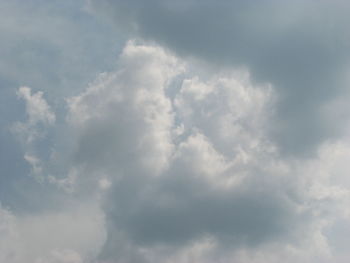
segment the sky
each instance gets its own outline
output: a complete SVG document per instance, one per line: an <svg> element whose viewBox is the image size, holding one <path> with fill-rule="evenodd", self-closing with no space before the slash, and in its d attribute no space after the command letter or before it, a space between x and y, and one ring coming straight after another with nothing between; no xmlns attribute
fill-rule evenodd
<svg viewBox="0 0 350 263"><path fill-rule="evenodd" d="M0 0L0 263L289 263L347 263L350 258L350 181L348 166L350 159L350 113L348 103L350 96L350 28L349 2L339 0L254 1L234 0L51 0Z"/></svg>

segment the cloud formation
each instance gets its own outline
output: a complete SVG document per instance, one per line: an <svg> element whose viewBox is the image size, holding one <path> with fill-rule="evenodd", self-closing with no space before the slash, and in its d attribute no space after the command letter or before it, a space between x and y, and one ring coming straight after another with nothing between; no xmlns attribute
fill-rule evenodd
<svg viewBox="0 0 350 263"><path fill-rule="evenodd" d="M269 136L269 127L272 123L276 104L276 90L272 84L252 82L248 70L238 69L208 71L203 64L180 58L158 46L129 41L119 57L116 71L101 74L85 91L67 99L68 110L62 136L53 137L67 146L56 148L52 157L25 155L24 157L41 176L39 182L51 192L44 192L52 206L50 210L44 209L21 216L14 215L8 210L2 209L2 223L5 235L14 244L3 248L7 261L17 263L25 258L29 262L104 262L212 262L216 260L242 262L278 262L282 259L292 262L324 262L346 258L348 253L339 250L339 229L348 223L349 183L341 169L349 156L349 144L345 141L323 145L315 158L302 160L285 159ZM21 88L27 103L28 123L44 123L54 125L54 115L40 93L31 94L29 88ZM56 238L46 241L48 231ZM73 144L66 145L67 134ZM45 166L41 165L43 159L47 160Z"/></svg>
<svg viewBox="0 0 350 263"><path fill-rule="evenodd" d="M18 97L1 105L0 163L3 168L0 177L0 263L161 263L226 262L249 263L310 263L347 262L350 256L346 246L350 241L350 183L347 174L350 157L350 141L348 137L347 90L347 4L342 2L305 1L285 2L270 0L255 2L239 1L163 1L113 0L65 1L44 3L34 0L22 5L17 1L0 4L0 33L7 36L0 46L5 62L0 65L1 98ZM122 50L118 45L129 37ZM20 63L29 60L32 67ZM112 43L116 43L116 51L112 51ZM4 131L12 131L10 138Z"/></svg>
<svg viewBox="0 0 350 263"><path fill-rule="evenodd" d="M309 174L309 162L290 162L279 156L277 148L267 135L275 102L274 89L270 84L253 85L246 70L218 72L204 80L200 78L200 67L196 74L191 63L178 58L159 47L129 42L121 55L117 71L101 75L85 92L68 100L69 110L68 120L75 130L77 143L74 155L75 164L81 168L78 183L98 185L98 181L106 178L111 183L103 199L108 237L99 257L103 262L164 262L189 262L191 257L210 262L217 256L225 261L235 259L239 262L268 262L253 255L260 253L273 262L278 261L292 250L295 254L290 261L306 257L329 258L331 253L322 229L334 219L321 216L322 210L329 208L323 202L324 198L334 201L348 196L347 190L337 187L323 196L318 190L328 189L328 182L314 184L319 175ZM283 252L273 256L273 248Z"/></svg>
<svg viewBox="0 0 350 263"><path fill-rule="evenodd" d="M20 87L17 93L18 97L24 100L26 104L26 112L27 118L26 122L19 122L15 124L13 128L16 133L23 139L26 144L30 144L31 143L40 136L40 125L44 126L53 125L55 122L56 117L43 97L43 92L38 92L31 95L31 89L28 87Z"/></svg>
<svg viewBox="0 0 350 263"><path fill-rule="evenodd" d="M346 11L349 6L343 1L285 1L281 2L273 0L248 2L240 0L228 1L180 1L176 3L169 1L137 1L110 0L98 1L90 0L90 9L102 16L108 16L114 20L116 26L123 29L131 35L155 41L172 49L182 56L191 57L195 56L213 62L218 68L224 65L248 67L254 80L270 82L274 85L280 97L270 137L276 141L282 152L293 155L308 155L314 152L318 144L324 140L342 134L344 127L340 124L344 121L324 114L323 106L342 94L348 85L347 75L349 62L348 50L350 41L348 27L349 17ZM336 108L337 116L346 109Z"/></svg>

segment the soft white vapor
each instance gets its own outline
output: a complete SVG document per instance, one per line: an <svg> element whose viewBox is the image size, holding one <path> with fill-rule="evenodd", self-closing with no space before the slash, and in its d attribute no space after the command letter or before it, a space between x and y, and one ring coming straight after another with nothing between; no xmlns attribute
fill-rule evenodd
<svg viewBox="0 0 350 263"><path fill-rule="evenodd" d="M285 158L270 136L270 127L273 123L278 94L272 84L253 82L248 70L206 70L202 63L179 57L157 45L141 43L134 40L127 43L119 58L116 70L102 74L82 92L66 99L68 110L62 130L62 136L55 137L56 142L71 142L62 153L58 146L53 157L43 167L41 158L27 153L24 158L32 165L33 171L42 174L44 185L57 187L62 203L47 210L22 216L13 215L5 209L0 210L0 228L11 245L0 247L5 262L18 263L24 255L28 263L102 263L165 262L169 263L212 262L264 263L279 262L345 262L348 252L338 251L339 233L335 227L343 227L349 219L349 182L346 178L346 165L350 157L349 142L342 140L322 144L316 156L310 159ZM28 127L36 127L39 123L46 127L55 124L55 117L40 93L31 94L30 88L21 88L19 94L27 102ZM57 176L63 170L67 172L65 176ZM57 170L57 163L65 167ZM5 244L1 236L0 244Z"/></svg>

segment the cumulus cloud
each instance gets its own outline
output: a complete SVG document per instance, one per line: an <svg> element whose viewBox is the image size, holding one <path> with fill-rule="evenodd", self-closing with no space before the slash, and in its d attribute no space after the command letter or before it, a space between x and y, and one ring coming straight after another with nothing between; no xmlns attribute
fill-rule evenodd
<svg viewBox="0 0 350 263"><path fill-rule="evenodd" d="M320 174L325 171L322 148L319 156L311 161L284 160L273 141L269 139L269 128L276 103L274 86L268 83L257 84L251 81L249 73L245 70L220 71L202 79L201 69L188 62L175 56L158 46L141 44L131 41L126 46L120 57L118 71L103 74L80 95L68 99L69 111L67 121L74 129L75 138L74 165L80 167L76 183L92 189L91 184L104 192L102 199L107 225L107 240L99 256L100 262L212 262L216 260L244 262L277 262L288 255L290 262L297 260L301 262L329 260L334 255L323 231L333 223L335 217L346 217L345 211L330 211L342 197L348 203L348 193L345 187L331 185L327 180L319 181ZM107 180L108 188L101 187L102 180ZM331 144L324 148L331 150ZM312 165L320 165L316 170Z"/></svg>
<svg viewBox="0 0 350 263"><path fill-rule="evenodd" d="M117 21L118 27L136 38L128 41L118 57L115 68L95 76L91 75L82 82L94 79L84 90L73 85L64 97L42 87L30 86L43 90L54 106L54 112L41 91L35 92L25 85L17 90L27 118L16 123L11 128L22 142L24 158L36 179L15 174L14 186L27 202L23 205L14 198L13 206L0 206L0 263L125 263L142 262L149 263L236 262L240 263L315 262L347 262L349 254L346 244L350 235L350 182L347 175L347 166L350 156L350 140L340 133L347 129L346 112L339 118L335 115L346 108L347 60L346 45L348 37L344 25L348 18L342 10L347 4L336 1L332 4L311 1L280 3L270 0L255 3L243 1L155 1L89 0L88 11L97 17L108 17ZM65 110L55 107L63 101L67 104ZM101 53L95 51L88 60L95 56L101 61ZM69 42L62 40L62 48Z"/></svg>
<svg viewBox="0 0 350 263"><path fill-rule="evenodd" d="M289 155L307 155L313 152L321 141L344 133L343 120L325 115L322 107L341 94L347 93L348 79L346 75L348 71L349 59L348 51L349 41L348 23L350 18L347 13L348 3L341 1L287 1L281 2L273 0L248 2L240 0L228 1L179 1L175 3L168 1L138 1L110 0L99 1L89 0L90 10L98 15L110 18L115 21L115 25L131 35L155 41L172 49L182 56L202 58L213 63L218 67L227 66L247 66L251 72L253 80L267 81L273 84L278 91L279 102L276 106L275 122L270 132L270 138L277 142L281 150ZM336 107L337 114L347 112L343 107Z"/></svg>
<svg viewBox="0 0 350 263"><path fill-rule="evenodd" d="M125 48L120 60L120 71L105 75L101 75L97 82L80 95L69 99L68 104L70 109L68 120L75 128L78 135L77 151L75 157L77 163L83 162L88 165L89 171L102 168L115 174L128 172L135 169L149 169L161 172L168 164L169 157L172 153L173 147L171 140L171 129L174 117L172 112L170 99L164 95L165 87L173 76L182 70L182 66L176 67L177 61L175 57L169 57L163 50L150 46L137 46L131 43Z"/></svg>

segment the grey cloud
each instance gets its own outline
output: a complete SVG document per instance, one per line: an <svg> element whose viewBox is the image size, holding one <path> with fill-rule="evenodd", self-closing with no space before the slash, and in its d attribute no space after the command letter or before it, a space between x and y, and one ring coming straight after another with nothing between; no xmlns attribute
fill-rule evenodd
<svg viewBox="0 0 350 263"><path fill-rule="evenodd" d="M185 56L196 56L214 62L219 68L224 64L231 66L246 66L250 69L255 80L271 82L278 91L280 98L275 120L271 128L271 135L279 144L282 151L291 154L311 154L320 141L339 135L343 130L342 122L339 118L325 117L322 111L323 105L343 93L348 84L345 78L349 60L348 51L350 41L348 26L348 4L342 1L250 1L182 1L175 3L168 1L114 1L110 0L100 1L90 0L90 5L98 13L110 16L116 21L116 25L137 36L153 40L168 47Z"/></svg>
<svg viewBox="0 0 350 263"><path fill-rule="evenodd" d="M23 254L31 252L30 262L69 260L86 262L191 262L195 260L207 263L215 261L252 263L279 262L284 259L288 262L325 262L329 259L339 260L339 252L331 246L337 246L339 232L332 228L332 222L346 217L349 200L345 169L350 152L347 142L325 145L319 149L318 158L307 160L292 160L281 157L273 141L269 140L268 129L275 104L275 90L270 84L257 84L251 79L248 70L217 70L208 74L201 66L173 55L159 46L129 41L121 54L115 71L101 74L81 93L67 99L68 112L62 133L53 138L56 143L53 156L47 157L38 150L37 158L46 161L42 171L41 192L37 185L27 184L23 192L33 204L26 210L19 206L14 211L19 228L19 236L34 249L17 248ZM39 99L39 114L39 121L47 120L49 106L38 92L26 99ZM43 223L57 237L48 243L40 230ZM35 163L35 158L26 156L28 160ZM40 203L43 194L45 201ZM330 230L325 233L326 225ZM11 253L7 247L5 253Z"/></svg>
<svg viewBox="0 0 350 263"><path fill-rule="evenodd" d="M104 176L112 183L103 196L103 207L106 217L108 237L99 257L102 262L134 262L155 262L143 253L154 253L155 259L161 261L206 238L213 239L219 248L225 251L236 251L240 248L252 249L277 242L293 246L300 241L303 229L309 229L318 219L312 215L313 208L303 209L304 199L309 200L305 191L301 186L301 174L294 175L287 164L280 160L272 144L267 140L265 127L270 108L265 106L273 102L272 90L265 86L254 86L249 80L249 75L241 71L215 75L209 80L205 81L190 73L188 63L171 55L158 46L138 45L130 41L121 55L118 71L104 74L83 93L68 100L69 111L68 122L74 129L76 145L72 164L81 168L76 182L78 191L90 193ZM179 90L173 99L167 97L166 90L181 78ZM168 257L164 251L170 251Z"/></svg>
<svg viewBox="0 0 350 263"><path fill-rule="evenodd" d="M177 166L166 178L155 181L150 179L138 186L130 187L130 184L143 180L135 179L123 181L115 188L109 197L113 201L113 208L107 208L108 214L113 223L127 233L136 244L150 246L159 244L183 246L194 240L208 236L213 236L228 246L255 246L287 235L288 231L297 228L296 214L293 202L289 200L287 196L280 195L278 190L273 188L269 185L244 184L228 191L213 191L210 186L198 179L194 178L190 171L182 171ZM133 193L131 197L126 191ZM261 176L256 172L256 177Z"/></svg>
<svg viewBox="0 0 350 263"><path fill-rule="evenodd" d="M99 208L93 202L78 205L73 208L68 206L61 209L28 215L28 214L19 216L14 214L9 210L0 206L0 227L2 235L0 237L0 262L20 263L24 261L34 263L50 262L51 263L71 263L92 262L90 258L95 258L99 250L105 239L105 234L103 226L104 221ZM50 239L46 238L48 234L52 235Z"/></svg>
<svg viewBox="0 0 350 263"><path fill-rule="evenodd" d="M116 183L107 197L109 201L105 205L105 211L107 216L108 238L104 248L100 255L100 259L121 259L125 257L126 262L133 262L127 255L137 255L137 248L156 249L160 247L170 248L169 255L157 256L161 258L169 258L170 254L189 246L193 243L206 238L213 238L222 251L235 251L242 247L252 249L258 248L269 243L278 242L294 246L300 239L293 236L312 223L312 217L307 213L297 213L299 204L288 195L288 186L276 182L272 184L260 181L258 177L274 177L270 175L265 175L256 171L251 171L251 178L234 188L228 190L216 189L209 183L194 174L195 172L175 162L168 174L163 174L161 178L153 178L143 174L139 175L131 174ZM133 251L126 254L118 239L122 239L122 243L130 243Z"/></svg>
<svg viewBox="0 0 350 263"><path fill-rule="evenodd" d="M0 259L10 263L83 262L93 263L140 262L150 263L225 262L249 263L342 262L350 254L341 245L348 231L350 193L347 167L350 159L350 144L348 138L339 138L336 142L320 143L338 134L345 123L335 115L347 107L346 94L347 56L345 52L348 44L346 3L306 1L282 2L269 0L255 1L132 1L92 0L88 11L99 15L97 20L81 11L83 1L44 2L33 0L26 4L16 1L1 3L0 32L5 38L0 47L4 60L0 63L1 91L2 110L0 121L3 126L16 121L38 128L50 127L45 140L32 142L25 158L41 176L39 181L28 175L30 167L21 160L24 153L1 133L0 162L7 162L0 178L0 228L4 234L0 239ZM97 71L110 70L114 61L114 41L120 43L124 37L119 29L139 40L128 41L118 60L116 69L99 75L81 92L82 87L95 77ZM25 84L35 89L31 94L25 88L21 94L27 99L29 118L25 123L26 106L15 99L15 90ZM317 151L312 158L285 158L279 150L289 154L311 153L317 145ZM99 21L106 17L116 18L117 32ZM36 90L44 90L44 97Z"/></svg>

